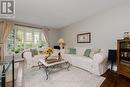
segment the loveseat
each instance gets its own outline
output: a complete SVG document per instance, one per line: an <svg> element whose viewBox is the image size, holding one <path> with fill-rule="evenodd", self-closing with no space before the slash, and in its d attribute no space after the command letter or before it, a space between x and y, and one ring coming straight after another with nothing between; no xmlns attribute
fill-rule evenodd
<svg viewBox="0 0 130 87"><path fill-rule="evenodd" d="M65 50L61 50L62 56L66 59L74 66L81 68L97 75L101 75L101 74L105 73L105 72L107 69L107 57L106 53L103 53L102 50L99 52L94 54L92 59L91 57L90 59L89 55L88 57L84 56L84 54L87 48L83 47L75 47L76 51L76 54L70 54L65 52Z"/></svg>
<svg viewBox="0 0 130 87"><path fill-rule="evenodd" d="M26 50L22 53L22 57L24 58L25 61L25 68L31 68L32 67L38 66L38 61L39 61L39 59L42 59L45 58L45 56L48 56L43 54L43 53L38 53L37 55L33 56L33 54L30 49L29 49ZM59 52L60 52L60 50L56 50L55 48L53 51L55 51L53 52L52 56L54 56L54 55L58 55ZM41 49L40 51L42 51L45 50L47 48ZM39 50L38 51L39 51Z"/></svg>

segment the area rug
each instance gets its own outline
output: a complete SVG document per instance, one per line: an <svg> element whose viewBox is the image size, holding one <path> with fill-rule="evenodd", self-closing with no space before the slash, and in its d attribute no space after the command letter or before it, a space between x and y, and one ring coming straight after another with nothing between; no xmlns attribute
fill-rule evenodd
<svg viewBox="0 0 130 87"><path fill-rule="evenodd" d="M85 71L81 69L71 66L69 71L65 69L54 71L56 72L52 72L49 76L49 78L50 79L46 80L46 75L44 69L32 68L27 70L24 74L24 87L100 87L100 86L105 79L104 77L95 75L87 71Z"/></svg>

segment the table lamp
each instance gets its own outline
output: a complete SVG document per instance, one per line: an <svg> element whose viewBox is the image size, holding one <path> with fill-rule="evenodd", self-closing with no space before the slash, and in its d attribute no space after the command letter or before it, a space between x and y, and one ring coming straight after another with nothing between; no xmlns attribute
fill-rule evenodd
<svg viewBox="0 0 130 87"><path fill-rule="evenodd" d="M64 47L65 43L63 38L60 38L58 41L60 48L60 49L64 49Z"/></svg>

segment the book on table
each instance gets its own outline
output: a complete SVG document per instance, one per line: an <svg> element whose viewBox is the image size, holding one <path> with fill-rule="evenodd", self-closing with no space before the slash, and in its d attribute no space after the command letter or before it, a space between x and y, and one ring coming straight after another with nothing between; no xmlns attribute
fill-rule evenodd
<svg viewBox="0 0 130 87"><path fill-rule="evenodd" d="M49 63L48 64L52 63L59 62L65 59L58 58L60 57L58 56L53 56L50 58L45 60L45 62Z"/></svg>

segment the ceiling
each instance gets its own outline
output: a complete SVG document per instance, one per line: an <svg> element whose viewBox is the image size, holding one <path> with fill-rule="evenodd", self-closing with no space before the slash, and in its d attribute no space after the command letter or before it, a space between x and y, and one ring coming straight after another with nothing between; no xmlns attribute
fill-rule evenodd
<svg viewBox="0 0 130 87"><path fill-rule="evenodd" d="M130 0L15 0L16 5L15 20L19 21L24 22L35 24L51 27L55 29L58 29L66 26L81 20L97 13L111 8L119 5L124 3Z"/></svg>

